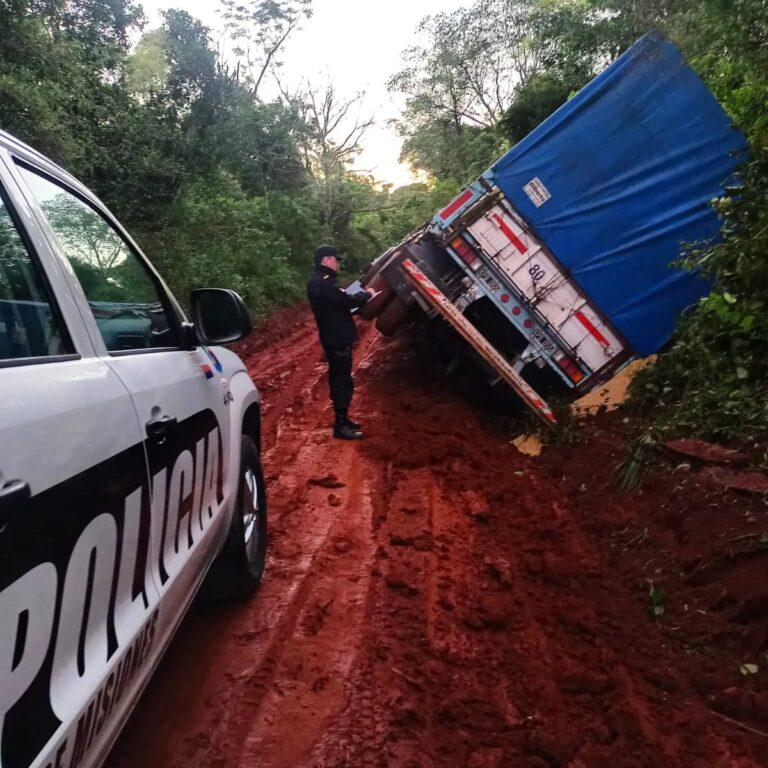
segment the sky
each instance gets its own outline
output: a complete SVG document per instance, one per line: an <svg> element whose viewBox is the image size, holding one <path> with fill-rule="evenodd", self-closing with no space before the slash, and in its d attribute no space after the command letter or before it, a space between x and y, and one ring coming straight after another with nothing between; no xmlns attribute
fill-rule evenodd
<svg viewBox="0 0 768 768"><path fill-rule="evenodd" d="M416 41L415 30L422 17L443 11L448 12L467 4L469 0L390 0L386 3L367 0L312 0L313 15L289 40L284 50L281 77L289 87L298 85L306 79L322 88L330 78L341 97L349 98L360 92L365 93L361 108L361 117L374 116L375 123L362 138L363 151L353 167L372 173L376 180L398 186L413 181L409 169L398 161L401 140L387 121L400 116L403 98L387 93L386 80L402 67L401 52ZM219 3L214 0L140 0L152 27L160 24L160 11L169 8L184 9L210 27L214 41L220 37L223 24L218 13Z"/></svg>

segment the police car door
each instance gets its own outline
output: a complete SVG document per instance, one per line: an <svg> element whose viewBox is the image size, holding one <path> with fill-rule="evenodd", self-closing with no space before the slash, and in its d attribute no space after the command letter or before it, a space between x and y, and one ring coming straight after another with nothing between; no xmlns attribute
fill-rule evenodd
<svg viewBox="0 0 768 768"><path fill-rule="evenodd" d="M78 281L72 288L80 297L95 348L128 389L134 401L140 426L145 432L151 491L151 534L150 567L160 594L159 642L163 644L181 618L225 534L224 503L234 503L236 478L228 476L229 442L227 384L220 373L217 359L203 349L182 349L182 314L156 272L149 266L125 232L95 198L29 168L20 167L21 176L51 228L58 249L69 262Z"/></svg>
<svg viewBox="0 0 768 768"><path fill-rule="evenodd" d="M60 263L55 257L20 192L8 153L0 146L0 765L4 768L50 765L78 766L104 748L116 723L123 719L147 671L146 659L153 643L153 608L159 596L145 569L150 531L147 477L142 434L129 393L117 375L96 354Z"/></svg>

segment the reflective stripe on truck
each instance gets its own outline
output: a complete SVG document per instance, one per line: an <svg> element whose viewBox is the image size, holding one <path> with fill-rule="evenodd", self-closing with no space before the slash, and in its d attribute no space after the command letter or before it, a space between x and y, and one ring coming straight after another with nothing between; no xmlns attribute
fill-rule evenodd
<svg viewBox="0 0 768 768"><path fill-rule="evenodd" d="M410 259L405 259L402 263L402 267L416 290L480 355L513 389L535 414L549 426L555 425L556 420L549 406L512 367L506 359L498 352Z"/></svg>

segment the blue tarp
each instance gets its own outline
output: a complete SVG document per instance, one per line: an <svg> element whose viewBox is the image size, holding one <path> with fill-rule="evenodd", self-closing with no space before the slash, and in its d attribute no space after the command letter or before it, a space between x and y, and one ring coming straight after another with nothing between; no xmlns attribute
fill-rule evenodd
<svg viewBox="0 0 768 768"><path fill-rule="evenodd" d="M686 64L677 48L661 36L649 35L641 39L594 80L493 165L488 174L584 290L641 356L656 352L671 336L680 313L708 291L708 284L694 274L669 266L681 253L681 244L716 238L721 225L710 203L733 178L737 165L745 159L745 141L707 87ZM523 188L537 178L551 196L537 208Z"/></svg>

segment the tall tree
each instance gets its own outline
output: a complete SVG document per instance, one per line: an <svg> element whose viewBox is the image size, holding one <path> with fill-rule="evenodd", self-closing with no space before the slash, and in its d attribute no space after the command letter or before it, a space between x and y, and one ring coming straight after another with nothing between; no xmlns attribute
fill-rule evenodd
<svg viewBox="0 0 768 768"><path fill-rule="evenodd" d="M254 95L258 96L265 77L270 69L280 66L280 53L290 35L299 28L303 20L312 17L311 0L222 0L226 25L231 38L236 44L234 54L244 59L247 69L247 80Z"/></svg>
<svg viewBox="0 0 768 768"><path fill-rule="evenodd" d="M496 124L514 100L516 92L540 72L547 54L547 42L537 35L539 0L478 0L472 5L453 12L426 17L418 28L423 42L407 49L403 56L406 66L389 79L388 86L391 91L405 95L405 112L398 124L398 130L404 139L403 159L435 176L465 181L489 162L501 147L495 129Z"/></svg>
<svg viewBox="0 0 768 768"><path fill-rule="evenodd" d="M322 210L322 222L330 235L337 234L344 214L342 202L349 173L349 166L361 150L361 141L366 131L373 123L373 117L364 117L360 110L364 94L358 94L349 98L341 97L330 81L322 87L314 86L308 81L292 93L277 81L284 100L292 108L299 118L303 127L299 137L299 143Z"/></svg>

